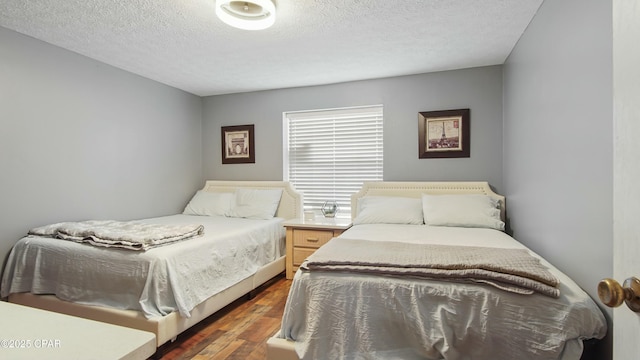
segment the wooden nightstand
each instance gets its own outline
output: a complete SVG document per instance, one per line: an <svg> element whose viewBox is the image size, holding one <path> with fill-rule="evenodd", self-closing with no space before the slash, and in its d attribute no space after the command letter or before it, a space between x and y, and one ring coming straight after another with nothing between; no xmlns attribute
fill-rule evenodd
<svg viewBox="0 0 640 360"><path fill-rule="evenodd" d="M286 227L286 278L291 279L303 261L316 250L334 237L338 236L352 225L351 220L347 219L324 218L322 217L312 221L296 219L285 221L282 225Z"/></svg>

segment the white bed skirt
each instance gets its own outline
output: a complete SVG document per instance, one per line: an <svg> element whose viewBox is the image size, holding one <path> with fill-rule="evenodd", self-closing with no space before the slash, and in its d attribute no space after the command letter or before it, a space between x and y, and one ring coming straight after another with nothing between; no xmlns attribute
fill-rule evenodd
<svg viewBox="0 0 640 360"><path fill-rule="evenodd" d="M60 300L52 295L34 295L30 293L14 293L9 296L9 302L80 317L127 327L155 333L158 347L171 340L175 340L176 336L192 326L273 278L285 270L285 257L283 256L264 266L254 275L241 281L221 292L213 296L196 306L191 312L191 317L185 318L174 312L166 316L147 319L141 312L78 304Z"/></svg>
<svg viewBox="0 0 640 360"><path fill-rule="evenodd" d="M295 351L295 344L293 341L285 339L279 337L280 331L278 331L275 335L268 339L267 344L267 360L300 360Z"/></svg>

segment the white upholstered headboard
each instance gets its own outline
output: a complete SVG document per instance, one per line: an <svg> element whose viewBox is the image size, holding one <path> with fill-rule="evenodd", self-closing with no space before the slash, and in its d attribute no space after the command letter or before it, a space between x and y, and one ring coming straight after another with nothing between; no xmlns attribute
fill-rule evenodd
<svg viewBox="0 0 640 360"><path fill-rule="evenodd" d="M484 194L498 199L500 203L501 217L502 221L505 221L506 215L506 201L504 196L497 194L492 190L487 182L365 182L360 190L351 196L352 220L356 215L358 199L368 195L371 196L399 196L420 198L422 194Z"/></svg>
<svg viewBox="0 0 640 360"><path fill-rule="evenodd" d="M303 199L302 194L296 191L289 182L279 181L230 181L208 180L202 190L209 192L233 192L239 188L266 189L283 189L282 196L276 212L276 217L280 217L285 219L302 218L303 208Z"/></svg>

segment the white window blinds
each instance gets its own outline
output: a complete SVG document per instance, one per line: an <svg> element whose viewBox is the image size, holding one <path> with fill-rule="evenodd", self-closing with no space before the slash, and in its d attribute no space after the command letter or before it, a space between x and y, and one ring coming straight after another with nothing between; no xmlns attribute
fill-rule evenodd
<svg viewBox="0 0 640 360"><path fill-rule="evenodd" d="M298 112L289 112L284 114L285 145L284 150L284 178L304 194L304 210L319 210L325 201L336 201L340 207L337 217L350 217L350 196L361 188L363 181L381 181L383 177L383 106L369 106L364 107Z"/></svg>

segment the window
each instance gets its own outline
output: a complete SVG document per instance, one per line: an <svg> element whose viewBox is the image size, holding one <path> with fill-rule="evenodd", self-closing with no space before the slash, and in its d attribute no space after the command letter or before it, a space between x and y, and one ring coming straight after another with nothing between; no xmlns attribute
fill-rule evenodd
<svg viewBox="0 0 640 360"><path fill-rule="evenodd" d="M350 196L361 188L363 181L381 181L383 177L383 106L369 106L364 107L294 112L284 113L284 179L304 194L304 210L320 210L325 201L336 201L340 207L337 217L350 217Z"/></svg>

